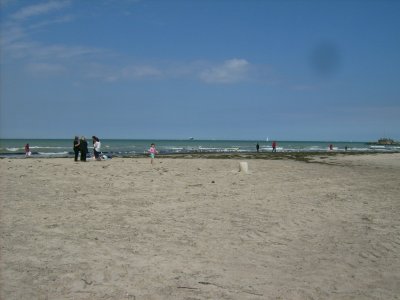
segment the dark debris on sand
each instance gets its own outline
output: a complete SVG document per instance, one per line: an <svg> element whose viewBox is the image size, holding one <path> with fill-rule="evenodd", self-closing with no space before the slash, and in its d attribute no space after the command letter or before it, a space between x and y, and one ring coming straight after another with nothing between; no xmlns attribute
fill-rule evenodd
<svg viewBox="0 0 400 300"><path fill-rule="evenodd" d="M329 152L325 153L317 152L292 152L260 153L249 152L247 153L189 153L185 154L181 153L177 154L162 154L158 156L161 158L181 158L194 159L198 158L211 159L252 159L275 160L279 160L288 159L305 162L317 162L313 160L316 158L322 159L326 159L340 155L352 155L375 154L370 152Z"/></svg>

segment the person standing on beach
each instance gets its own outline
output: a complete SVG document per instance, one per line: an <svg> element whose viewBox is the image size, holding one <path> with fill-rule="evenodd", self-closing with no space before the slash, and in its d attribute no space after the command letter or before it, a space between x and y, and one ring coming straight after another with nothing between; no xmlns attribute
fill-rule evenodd
<svg viewBox="0 0 400 300"><path fill-rule="evenodd" d="M151 164L153 165L155 157L155 154L158 154L158 152L155 147L155 145L156 144L152 143L150 149L148 150L151 160Z"/></svg>
<svg viewBox="0 0 400 300"><path fill-rule="evenodd" d="M101 152L101 144L99 138L95 136L92 136L93 142L93 147L94 155L96 160L101 160L100 156Z"/></svg>
<svg viewBox="0 0 400 300"><path fill-rule="evenodd" d="M86 158L88 151L88 147L87 142L84 136L82 136L80 142L80 146L79 146L81 154L81 156L80 160L86 162Z"/></svg>
<svg viewBox="0 0 400 300"><path fill-rule="evenodd" d="M27 157L31 155L29 143L28 142L25 146L25 157Z"/></svg>
<svg viewBox="0 0 400 300"><path fill-rule="evenodd" d="M277 144L274 140L272 143L272 152L276 152L276 148Z"/></svg>
<svg viewBox="0 0 400 300"><path fill-rule="evenodd" d="M78 159L79 154L80 150L80 146L79 137L77 136L75 136L73 144L74 156L74 161L77 161Z"/></svg>
<svg viewBox="0 0 400 300"><path fill-rule="evenodd" d="M258 142L256 145L256 149L258 153L259 151L259 149L260 147Z"/></svg>

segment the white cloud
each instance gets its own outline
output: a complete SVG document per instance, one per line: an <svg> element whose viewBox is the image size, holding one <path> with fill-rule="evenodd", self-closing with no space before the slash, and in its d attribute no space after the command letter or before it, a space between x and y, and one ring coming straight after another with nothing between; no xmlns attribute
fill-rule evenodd
<svg viewBox="0 0 400 300"><path fill-rule="evenodd" d="M3 50L8 46L11 45L15 42L24 38L25 37L25 33L23 29L21 27L17 26L3 26L0 37L0 45Z"/></svg>
<svg viewBox="0 0 400 300"><path fill-rule="evenodd" d="M37 74L43 74L48 75L61 74L66 72L66 68L62 65L58 64L42 63L31 63L27 65L27 70L32 73Z"/></svg>
<svg viewBox="0 0 400 300"><path fill-rule="evenodd" d="M160 77L163 73L161 70L155 67L146 65L141 65L143 66L137 66L127 67L122 70L121 73L122 78L125 78L130 79L128 78L138 79Z"/></svg>
<svg viewBox="0 0 400 300"><path fill-rule="evenodd" d="M16 2L16 0L0 0L0 7L5 7L12 4Z"/></svg>
<svg viewBox="0 0 400 300"><path fill-rule="evenodd" d="M64 16L50 20L45 21L29 26L30 29L36 29L56 24L65 23L72 21L74 18L74 17L70 15L65 15L67 16Z"/></svg>
<svg viewBox="0 0 400 300"><path fill-rule="evenodd" d="M234 59L228 60L221 65L216 66L203 71L200 74L200 79L208 83L233 83L247 79L248 74L250 66L249 62L244 59L238 59Z"/></svg>
<svg viewBox="0 0 400 300"><path fill-rule="evenodd" d="M71 1L52 1L42 4L38 4L25 7L19 10L19 11L12 15L12 18L16 20L23 20L33 16L35 16L48 13L55 10L58 10L70 5Z"/></svg>
<svg viewBox="0 0 400 300"><path fill-rule="evenodd" d="M21 41L4 41L1 43L3 47L3 51L5 56L9 56L15 59L29 59L34 61L41 60L50 60L48 61L57 60L66 60L83 58L88 56L95 57L96 55L103 54L107 53L107 51L102 49L80 46L51 45L46 45L35 42L26 41L22 38Z"/></svg>
<svg viewBox="0 0 400 300"><path fill-rule="evenodd" d="M12 15L1 25L0 45L3 57L8 58L21 59L26 58L34 61L46 59L68 58L97 53L101 51L93 48L78 46L48 45L37 42L31 38L32 32L39 28L47 26L52 26L53 24L69 22L74 19L71 15L62 16L40 22L35 24L25 25L22 21L32 16L36 16L62 9L69 5L72 1L67 0L63 1L53 1L42 4L38 4L24 7Z"/></svg>
<svg viewBox="0 0 400 300"><path fill-rule="evenodd" d="M61 59L66 59L85 56L98 54L105 51L94 48L79 46L72 46L72 47L61 45L54 45L48 46L40 45L34 49L31 49L31 53L34 57L43 58L54 59L52 58Z"/></svg>
<svg viewBox="0 0 400 300"><path fill-rule="evenodd" d="M211 67L209 62L202 61L182 62L152 62L140 64L122 65L118 60L119 55L108 50L80 45L46 44L33 39L35 30L51 26L58 23L69 22L74 19L72 15L59 16L52 16L52 14L69 6L73 2L70 0L54 1L27 6L22 8L11 16L3 27L0 45L3 51L2 56L6 61L19 60L26 64L25 70L47 73L59 74L63 70L75 70L76 74L91 79L109 82L151 79L195 79L210 83L233 83L249 79L251 66L247 60L234 58ZM30 18L47 14L46 18L32 22ZM109 57L114 56L113 63L109 63ZM88 57L92 63L88 62Z"/></svg>
<svg viewBox="0 0 400 300"><path fill-rule="evenodd" d="M127 81L154 79L194 79L203 81L209 83L219 83L228 84L251 79L252 74L250 72L251 66L245 59L234 59L226 61L215 67L206 67L209 63L203 61L183 62L175 62L161 63L163 62L144 64L133 64L126 66L119 66L101 63L94 63L86 65L85 77L89 79L101 80L106 82Z"/></svg>
<svg viewBox="0 0 400 300"><path fill-rule="evenodd" d="M93 63L85 66L85 77L89 79L93 79L108 82L125 81L136 80L160 78L165 75L162 70L156 67L149 65L133 65L119 68L114 66L103 64L97 63Z"/></svg>

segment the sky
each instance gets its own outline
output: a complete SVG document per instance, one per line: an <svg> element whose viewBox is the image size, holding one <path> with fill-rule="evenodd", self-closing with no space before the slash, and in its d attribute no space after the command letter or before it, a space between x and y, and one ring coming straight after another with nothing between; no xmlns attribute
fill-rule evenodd
<svg viewBox="0 0 400 300"><path fill-rule="evenodd" d="M400 141L400 1L390 0L279 0L53 0L49 1L23 0L0 0L0 138L70 138L76 135L97 136L102 138L151 139L208 139L358 141L372 141L386 136Z"/></svg>

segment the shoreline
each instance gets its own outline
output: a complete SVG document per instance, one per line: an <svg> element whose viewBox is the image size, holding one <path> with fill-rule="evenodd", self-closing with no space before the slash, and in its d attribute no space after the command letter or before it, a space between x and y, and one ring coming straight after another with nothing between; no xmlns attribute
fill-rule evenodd
<svg viewBox="0 0 400 300"><path fill-rule="evenodd" d="M319 157L321 159L326 158L330 158L338 156L353 156L376 155L392 155L399 154L400 152L364 151L328 151L324 152L320 151L305 151L301 152L274 152L276 153L268 152L230 152L226 153L220 152L197 152L157 154L156 158L162 159L168 158L177 159L181 158L188 159L251 159L274 160L288 159L309 162L313 160L313 158ZM73 155L63 156L38 156L34 155L27 157L22 154L18 156L0 156L0 160L5 159L73 159ZM116 155L106 160L109 161L116 158L126 158L131 159L148 158L148 154L137 154L133 155ZM88 158L88 161L92 161L92 158Z"/></svg>
<svg viewBox="0 0 400 300"><path fill-rule="evenodd" d="M232 141L222 140L183 141L169 140L155 140L157 150L163 155L173 155L178 154L187 155L208 154L212 155L219 154L247 154L256 153L256 142L243 140ZM338 141L333 143L320 141L278 141L277 149L277 153L311 153L315 152L319 153L336 152L365 152L369 153L380 152L385 153L400 152L400 147L386 146L370 146L362 142L342 142ZM150 145L149 140L107 140L103 139L101 149L104 155L115 157L140 157L146 154ZM74 156L73 150L71 146L72 141L66 140L30 140L29 143L32 154L37 157L69 157ZM0 157L25 157L23 141L2 140L0 152ZM271 153L273 149L270 142L264 143L259 141L260 149L260 153Z"/></svg>

